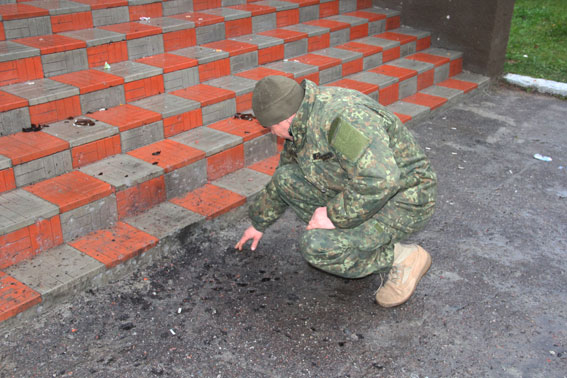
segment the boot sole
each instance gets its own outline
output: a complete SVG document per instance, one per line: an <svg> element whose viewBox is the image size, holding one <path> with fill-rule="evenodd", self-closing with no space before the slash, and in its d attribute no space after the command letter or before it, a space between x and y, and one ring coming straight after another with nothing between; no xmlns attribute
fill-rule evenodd
<svg viewBox="0 0 567 378"><path fill-rule="evenodd" d="M419 253L426 253L426 260L424 265L422 268L408 297L401 300L397 302L389 303L380 303L376 297L377 303L381 306L386 308L395 307L407 302L411 297L415 291L420 281L430 268L432 264L432 259L430 254L424 249L420 246L417 246Z"/></svg>

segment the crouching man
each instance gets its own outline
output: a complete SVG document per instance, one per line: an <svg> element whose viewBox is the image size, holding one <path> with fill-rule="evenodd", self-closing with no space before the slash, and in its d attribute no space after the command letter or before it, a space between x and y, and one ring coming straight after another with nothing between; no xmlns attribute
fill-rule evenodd
<svg viewBox="0 0 567 378"><path fill-rule="evenodd" d="M256 83L253 95L253 110L260 124L270 129L273 134L286 139L278 167L271 180L249 208L251 224L235 247L240 250L248 240L252 240L251 250L255 250L265 230L279 218L289 206L308 224L300 243L301 254L310 264L330 274L348 278L359 278L375 273L388 273L388 278L375 294L377 303L385 307L397 306L407 301L414 292L419 281L432 264L430 254L418 245L404 245L399 243L413 233L423 228L433 213L436 195L436 176L426 156L411 134L396 116L371 98L356 91L335 87L320 87L307 79L300 84L282 76L268 76Z"/></svg>

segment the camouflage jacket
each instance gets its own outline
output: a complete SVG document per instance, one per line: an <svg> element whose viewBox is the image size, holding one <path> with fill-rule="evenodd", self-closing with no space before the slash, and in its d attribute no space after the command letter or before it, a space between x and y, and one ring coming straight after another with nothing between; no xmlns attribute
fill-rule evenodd
<svg viewBox="0 0 567 378"><path fill-rule="evenodd" d="M286 141L278 164L298 164L307 180L332 199L327 202L327 214L337 228L352 228L374 216L391 200L407 211L426 209L433 210L436 193L436 177L426 156L412 135L396 116L371 98L356 91L337 87L320 87L306 79L302 84L305 89L305 96L291 125L292 141ZM253 225L258 231L263 231L283 214L288 205L281 200L271 181L250 207L249 214ZM396 223L395 212L389 211L382 220L394 227Z"/></svg>

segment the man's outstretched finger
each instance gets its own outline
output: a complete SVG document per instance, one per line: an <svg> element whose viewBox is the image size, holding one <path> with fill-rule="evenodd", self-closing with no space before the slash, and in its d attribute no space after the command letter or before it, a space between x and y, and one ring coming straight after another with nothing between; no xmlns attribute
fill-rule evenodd
<svg viewBox="0 0 567 378"><path fill-rule="evenodd" d="M251 249L253 252L256 248L259 242L260 238L254 238L251 246Z"/></svg>
<svg viewBox="0 0 567 378"><path fill-rule="evenodd" d="M243 246L246 242L248 239L247 240L245 236L243 236L240 240L235 246L235 248L241 251Z"/></svg>

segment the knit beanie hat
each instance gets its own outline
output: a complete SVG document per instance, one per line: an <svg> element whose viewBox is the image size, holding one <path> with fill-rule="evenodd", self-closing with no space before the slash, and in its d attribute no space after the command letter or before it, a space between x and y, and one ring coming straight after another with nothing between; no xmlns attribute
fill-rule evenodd
<svg viewBox="0 0 567 378"><path fill-rule="evenodd" d="M263 127L270 127L288 118L292 115L297 112L304 96L304 89L296 81L283 76L275 75L265 77L256 83L252 100L252 106L255 116Z"/></svg>

